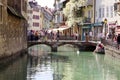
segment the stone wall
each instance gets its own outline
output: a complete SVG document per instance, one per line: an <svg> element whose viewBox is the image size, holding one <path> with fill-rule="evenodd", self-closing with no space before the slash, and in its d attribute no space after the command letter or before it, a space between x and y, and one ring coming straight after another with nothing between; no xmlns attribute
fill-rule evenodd
<svg viewBox="0 0 120 80"><path fill-rule="evenodd" d="M17 16L13 14L8 12L7 5L7 0L2 0L4 4L3 7L3 14L4 12L3 17L3 21L0 25L0 58L9 56L13 55L18 52L22 50L27 48L27 40L26 35L27 31L26 33L27 29L25 28L27 28L26 24L27 24L26 20Z"/></svg>
<svg viewBox="0 0 120 80"><path fill-rule="evenodd" d="M6 29L7 24L6 20L7 22L7 0L2 0L1 3L3 4L2 7L2 22L0 22L0 56L4 56L4 54L6 54L7 47L6 46L6 37L5 33L6 33L5 29ZM3 13L4 13L4 14L3 15Z"/></svg>

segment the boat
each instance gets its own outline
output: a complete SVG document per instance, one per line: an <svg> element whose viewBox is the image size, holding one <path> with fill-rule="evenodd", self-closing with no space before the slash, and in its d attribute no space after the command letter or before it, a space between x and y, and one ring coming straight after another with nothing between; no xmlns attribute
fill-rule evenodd
<svg viewBox="0 0 120 80"><path fill-rule="evenodd" d="M94 51L95 53L104 54L105 54L104 45L102 43L98 43L95 50Z"/></svg>

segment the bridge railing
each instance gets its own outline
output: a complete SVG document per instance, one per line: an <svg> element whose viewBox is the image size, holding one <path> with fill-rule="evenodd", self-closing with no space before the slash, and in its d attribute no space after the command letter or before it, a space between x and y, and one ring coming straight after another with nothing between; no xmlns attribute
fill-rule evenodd
<svg viewBox="0 0 120 80"><path fill-rule="evenodd" d="M43 40L47 39L52 40L50 39L54 40L55 39L56 41L57 37L56 36L52 36L52 37L49 35L45 36L39 36L38 39L35 38L37 37L34 36L30 37L32 36L28 36L28 41L34 40ZM81 37L79 35L78 37L70 35L64 36L66 35L60 35L59 38L59 40L81 40Z"/></svg>

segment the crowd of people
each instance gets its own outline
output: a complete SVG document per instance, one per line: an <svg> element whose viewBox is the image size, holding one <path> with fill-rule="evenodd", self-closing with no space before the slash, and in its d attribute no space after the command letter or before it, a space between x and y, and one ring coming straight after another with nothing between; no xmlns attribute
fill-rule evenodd
<svg viewBox="0 0 120 80"><path fill-rule="evenodd" d="M30 41L37 40L41 39L39 40L47 41L48 39L49 38L52 42L54 40L59 41L61 34L59 30L56 31L58 32L52 32L54 31L48 32L47 30L35 31L32 30L28 31L28 35L27 33L28 37L29 42ZM107 36L103 36L102 33L100 34L99 35L100 40L103 38L107 40L109 39L113 42L117 43L117 48L120 49L120 34L116 35L108 34L105 35ZM89 42L88 41L88 40L92 40L93 36L92 37L92 33L88 33L90 34L86 33L85 36L85 41ZM79 38L79 34L77 34L77 32L73 34L73 36L74 40L78 40Z"/></svg>
<svg viewBox="0 0 120 80"><path fill-rule="evenodd" d="M27 34L28 40L29 41L38 40L47 41L48 39L48 37L51 41L55 40L59 41L59 38L60 34L59 30L56 32L52 32L54 31L48 32L47 30L43 30L39 31L30 30L30 32L29 30Z"/></svg>
<svg viewBox="0 0 120 80"><path fill-rule="evenodd" d="M61 39L65 39L75 40L79 40L80 37L78 33L76 32L71 35L72 36L67 35L63 35L59 30L55 31L51 31L45 30L38 31L30 30L29 32L28 30L27 37L28 35L28 39L29 41L38 40L47 41L48 40L55 41L59 41ZM71 38L72 38L73 39L71 39Z"/></svg>

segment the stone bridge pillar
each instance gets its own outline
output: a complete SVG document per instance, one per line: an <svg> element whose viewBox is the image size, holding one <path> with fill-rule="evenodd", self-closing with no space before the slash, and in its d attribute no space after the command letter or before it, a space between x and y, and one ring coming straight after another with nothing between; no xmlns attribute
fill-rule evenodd
<svg viewBox="0 0 120 80"><path fill-rule="evenodd" d="M53 52L57 52L58 51L57 48L58 47L57 44L55 44L51 46L51 51Z"/></svg>

